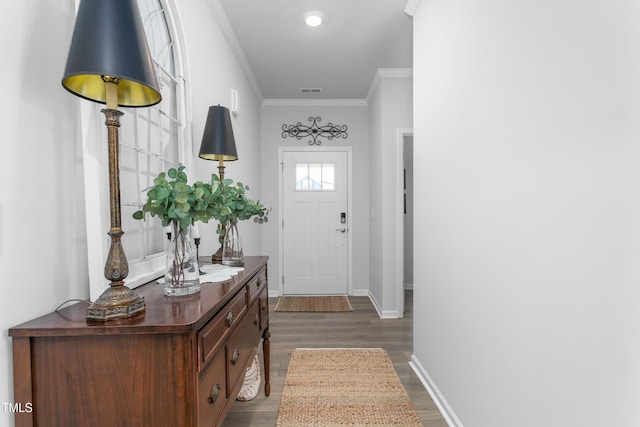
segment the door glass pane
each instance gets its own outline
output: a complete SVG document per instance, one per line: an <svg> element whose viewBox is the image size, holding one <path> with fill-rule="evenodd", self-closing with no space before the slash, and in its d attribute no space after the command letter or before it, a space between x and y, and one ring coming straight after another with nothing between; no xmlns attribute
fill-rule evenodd
<svg viewBox="0 0 640 427"><path fill-rule="evenodd" d="M326 191L331 191L335 190L335 179L334 164L322 164L322 189Z"/></svg>
<svg viewBox="0 0 640 427"><path fill-rule="evenodd" d="M309 186L309 171L308 164L296 164L296 190L308 190Z"/></svg>
<svg viewBox="0 0 640 427"><path fill-rule="evenodd" d="M310 190L322 190L322 164L309 164L309 176Z"/></svg>
<svg viewBox="0 0 640 427"><path fill-rule="evenodd" d="M335 191L335 165L328 163L321 164L319 163L298 163L296 166L296 178L295 187L297 191Z"/></svg>

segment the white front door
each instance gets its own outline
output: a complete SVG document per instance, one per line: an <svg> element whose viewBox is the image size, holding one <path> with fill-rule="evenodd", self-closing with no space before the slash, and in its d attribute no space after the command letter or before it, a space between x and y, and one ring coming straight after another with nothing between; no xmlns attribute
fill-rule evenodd
<svg viewBox="0 0 640 427"><path fill-rule="evenodd" d="M284 151L283 156L283 266L283 294L288 295L335 295L348 293L348 226L349 222L348 203L348 153L344 151Z"/></svg>

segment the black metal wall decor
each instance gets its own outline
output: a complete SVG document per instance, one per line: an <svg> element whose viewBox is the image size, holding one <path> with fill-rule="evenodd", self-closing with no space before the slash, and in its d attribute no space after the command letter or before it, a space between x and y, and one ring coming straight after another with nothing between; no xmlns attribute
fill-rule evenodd
<svg viewBox="0 0 640 427"><path fill-rule="evenodd" d="M335 125L330 122L322 127L317 124L321 121L321 117L309 117L308 121L313 123L310 126L302 125L301 121L293 125L282 124L282 138L293 137L299 140L306 137L312 137L308 142L309 145L321 145L321 140L317 139L321 137L331 140L335 138L340 138L345 139L348 137L347 130L347 125Z"/></svg>

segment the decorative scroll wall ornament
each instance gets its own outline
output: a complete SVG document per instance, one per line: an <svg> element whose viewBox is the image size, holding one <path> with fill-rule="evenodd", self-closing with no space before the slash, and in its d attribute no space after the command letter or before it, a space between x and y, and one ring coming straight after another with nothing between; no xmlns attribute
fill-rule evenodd
<svg viewBox="0 0 640 427"><path fill-rule="evenodd" d="M331 140L335 138L340 138L345 139L348 137L347 130L347 125L335 125L330 122L322 127L317 124L321 121L321 117L309 117L308 121L313 123L310 126L302 125L301 121L293 125L282 124L282 138L293 137L299 140L306 137L312 137L308 142L309 145L321 145L321 141L317 138L322 137Z"/></svg>

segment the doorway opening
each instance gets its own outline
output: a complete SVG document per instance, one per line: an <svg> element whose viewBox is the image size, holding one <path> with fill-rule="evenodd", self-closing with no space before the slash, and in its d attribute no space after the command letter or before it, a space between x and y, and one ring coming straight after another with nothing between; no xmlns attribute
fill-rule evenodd
<svg viewBox="0 0 640 427"><path fill-rule="evenodd" d="M403 286L404 290L413 290L413 238L414 230L413 225L414 221L413 214L413 194L414 190L413 181L413 135L404 135L403 142L403 168L404 180L403 197L404 195L403 207L404 223L403 227L404 243L403 241L404 258L403 263L404 275Z"/></svg>
<svg viewBox="0 0 640 427"><path fill-rule="evenodd" d="M396 191L398 208L397 213L396 230L398 254L396 261L396 292L398 304L398 316L402 317L405 310L405 289L413 289L413 194L414 190L413 181L413 129L401 128L397 130L396 147L396 166L397 180Z"/></svg>

